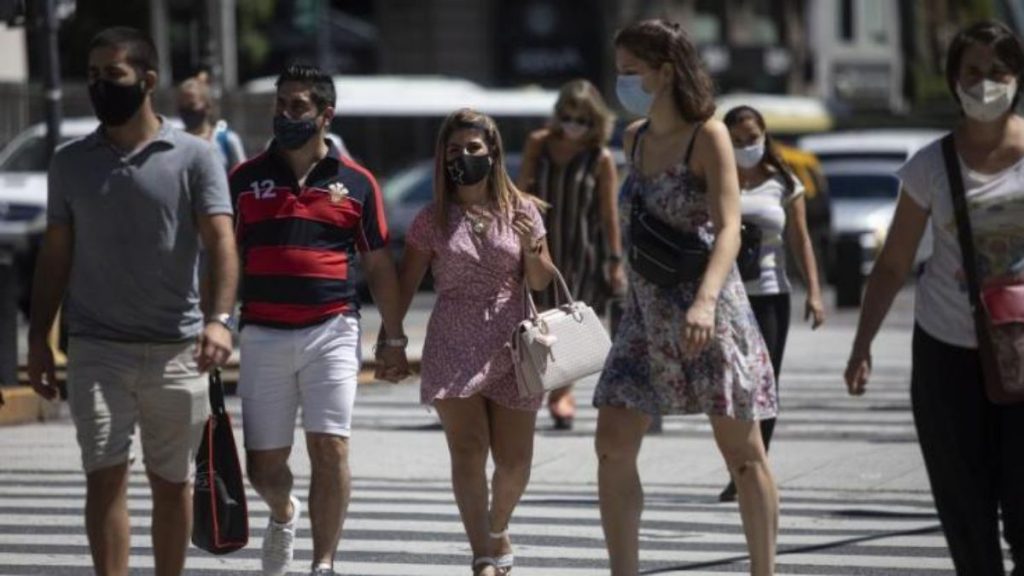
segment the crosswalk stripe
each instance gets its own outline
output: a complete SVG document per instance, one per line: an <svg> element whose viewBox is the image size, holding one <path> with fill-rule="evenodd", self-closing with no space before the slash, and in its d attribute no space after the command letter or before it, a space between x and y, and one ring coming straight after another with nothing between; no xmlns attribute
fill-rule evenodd
<svg viewBox="0 0 1024 576"><path fill-rule="evenodd" d="M783 490L778 563L778 574L857 574L883 569L904 570L923 575L946 573L951 567L942 536L934 531L935 521L929 500L892 493L901 503L878 507L857 499L815 498L815 491ZM470 555L447 481L437 480L422 482L363 479L356 481L346 531L338 556L342 573L375 576L407 575L412 561L416 573L425 575L461 573ZM81 514L84 495L80 474L64 470L52 474L0 471L0 574L37 574L20 570L43 566L87 575L91 565ZM593 486L564 486L538 483L529 490L516 512L512 527L518 562L517 575L574 576L602 573L606 555ZM722 563L726 571L713 574L746 574L743 562L729 563L728 559L745 557L745 543L735 506L712 502L712 489L697 487L668 487L649 490L641 537L642 561L645 567ZM258 554L267 508L250 493L252 537L248 548L230 556L216 558L191 550L187 571L249 573L258 572ZM132 566L150 567L148 527L149 492L136 474L129 490L134 532ZM296 547L297 565L308 561L312 550L308 520L302 520ZM848 539L859 540L833 549L828 546ZM839 516L842 510L856 510L861 516ZM297 485L308 485L308 477L298 477ZM27 524L41 532L22 533ZM50 489L47 478L59 483ZM801 554L787 552L808 547Z"/></svg>
<svg viewBox="0 0 1024 576"><path fill-rule="evenodd" d="M928 492L876 489L857 491L793 488L782 484L777 575L829 576L875 575L930 576L946 575L953 569ZM468 575L471 555L447 477L447 462L442 462L437 475L420 479L361 477L354 468L353 497L338 557L338 572L347 576ZM0 575L91 575L91 560L83 525L84 481L80 471L64 467L50 470L17 469L0 470ZM645 484L645 507L640 534L642 567L647 571L723 576L748 575L745 539L736 505L716 502L721 485ZM870 400L847 397L837 375L806 370L787 373L782 385L783 410L775 432L779 442L842 442L848 440L914 442L906 372L878 367ZM607 574L605 545L593 480L588 483L531 482L510 526L517 560L516 576L586 576ZM373 432L379 435L434 434L443 442L435 411L419 405L416 389L361 388L355 411L356 434ZM186 574L257 574L267 507L250 491L251 538L248 547L223 558L191 549ZM132 567L152 568L149 533L151 502L145 475L136 467L128 480L132 528ZM664 434L711 439L711 428L706 417L665 417ZM300 520L293 573L307 572L312 550L308 519ZM573 435L592 437L596 424L596 410L581 408ZM230 398L228 407L236 423L236 438L242 439L238 399ZM591 379L576 388L582 404L587 404L595 382ZM296 474L295 489L299 495L308 491L309 475ZM540 430L537 442L544 442L547 432Z"/></svg>

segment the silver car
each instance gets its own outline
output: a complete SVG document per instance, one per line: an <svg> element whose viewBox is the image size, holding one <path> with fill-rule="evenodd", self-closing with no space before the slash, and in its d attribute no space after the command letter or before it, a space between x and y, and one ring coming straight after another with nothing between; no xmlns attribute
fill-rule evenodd
<svg viewBox="0 0 1024 576"><path fill-rule="evenodd" d="M870 270L887 234L896 206L901 184L894 174L915 152L944 135L942 130L878 129L821 134L802 137L797 146L818 156L828 184L833 212L830 254L826 255L827 272L836 286L837 304L841 306L859 306L863 281ZM919 266L931 255L931 230L927 228L915 261Z"/></svg>

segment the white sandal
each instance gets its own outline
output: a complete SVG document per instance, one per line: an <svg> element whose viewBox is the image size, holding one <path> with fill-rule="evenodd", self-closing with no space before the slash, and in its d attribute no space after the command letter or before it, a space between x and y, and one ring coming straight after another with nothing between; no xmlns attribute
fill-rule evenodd
<svg viewBox="0 0 1024 576"><path fill-rule="evenodd" d="M510 552L492 559L495 567L496 567L500 576L504 576L511 574L514 563L514 554ZM500 532L490 532L489 535L491 539L503 539L507 537L509 533L507 528Z"/></svg>
<svg viewBox="0 0 1024 576"><path fill-rule="evenodd" d="M472 569L474 576L478 575L482 570L489 566L495 567L497 571L496 562L494 558L489 556L481 556L474 559L472 563Z"/></svg>

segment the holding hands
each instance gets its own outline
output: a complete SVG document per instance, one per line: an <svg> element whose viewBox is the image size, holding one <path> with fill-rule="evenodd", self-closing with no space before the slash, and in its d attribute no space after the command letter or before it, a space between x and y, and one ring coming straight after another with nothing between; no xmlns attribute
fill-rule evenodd
<svg viewBox="0 0 1024 576"><path fill-rule="evenodd" d="M381 330L375 350L375 358L378 362L374 375L376 379L397 383L411 375L411 371L406 354L407 338L403 336L398 338L385 338L385 332Z"/></svg>

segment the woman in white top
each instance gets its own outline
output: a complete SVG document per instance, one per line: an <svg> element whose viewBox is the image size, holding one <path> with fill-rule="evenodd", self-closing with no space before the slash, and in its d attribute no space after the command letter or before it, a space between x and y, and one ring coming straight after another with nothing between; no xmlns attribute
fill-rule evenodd
<svg viewBox="0 0 1024 576"><path fill-rule="evenodd" d="M908 276L921 235L930 218L935 248L917 285L911 385L914 418L937 509L958 575L1001 575L1005 573L999 535L1000 512L1003 520L1003 536L1011 549L1015 576L1024 575L1024 403L996 405L987 398L981 373L974 322L966 285L951 192L940 141L919 151L899 172L903 187L888 238L868 280L861 318L844 378L851 395L863 395L871 374L871 344L894 298ZM1012 112L1020 97L1018 88L1024 77L1024 49L1020 40L1000 22L981 22L958 33L948 51L946 68L947 84L964 114L953 130L956 153L961 166L981 287L1024 284L1024 119Z"/></svg>
<svg viewBox="0 0 1024 576"><path fill-rule="evenodd" d="M786 245L787 240L808 289L804 308L804 318L812 320L812 328L816 329L824 322L825 316L817 272L817 265L808 230L803 186L782 161L774 147L762 114L750 106L740 106L730 110L723 118L733 143L739 177L742 220L745 226L758 228L762 235L758 264L759 276L745 280L745 288L769 352L778 390L779 375L788 334L790 313L790 284L787 276ZM767 452L776 422L774 417L760 420L761 434ZM735 501L736 485L731 481L720 495L720 501Z"/></svg>

